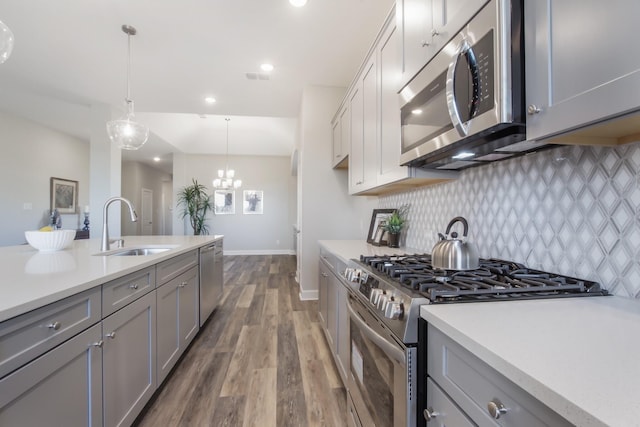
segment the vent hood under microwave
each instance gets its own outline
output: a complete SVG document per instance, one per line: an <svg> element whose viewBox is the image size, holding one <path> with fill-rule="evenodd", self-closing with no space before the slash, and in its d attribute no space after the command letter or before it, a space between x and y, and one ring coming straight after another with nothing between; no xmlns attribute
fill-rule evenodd
<svg viewBox="0 0 640 427"><path fill-rule="evenodd" d="M455 35L411 81L400 91L401 101L402 149L401 164L428 169L459 170L513 157L547 147L546 142L526 141L524 68L523 0L490 0L459 33Z"/></svg>

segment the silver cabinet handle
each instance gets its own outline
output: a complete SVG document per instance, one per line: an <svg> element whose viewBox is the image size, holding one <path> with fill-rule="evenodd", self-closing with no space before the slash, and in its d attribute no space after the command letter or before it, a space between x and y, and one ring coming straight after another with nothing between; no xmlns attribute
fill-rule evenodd
<svg viewBox="0 0 640 427"><path fill-rule="evenodd" d="M431 44L425 40L422 40L421 43L421 47L427 47Z"/></svg>
<svg viewBox="0 0 640 427"><path fill-rule="evenodd" d="M432 29L431 33L432 37L439 36L440 34L437 29L433 28L435 29Z"/></svg>
<svg viewBox="0 0 640 427"><path fill-rule="evenodd" d="M92 346L102 348L104 343L103 340L100 340L100 341L93 343Z"/></svg>
<svg viewBox="0 0 640 427"><path fill-rule="evenodd" d="M132 284L130 284L129 287L130 289L137 290L138 288L138 284L136 283Z"/></svg>
<svg viewBox="0 0 640 427"><path fill-rule="evenodd" d="M328 274L323 272L322 271L321 276L325 278L328 277Z"/></svg>
<svg viewBox="0 0 640 427"><path fill-rule="evenodd" d="M423 411L423 415L426 421L426 422L430 422L440 414L436 413L431 406Z"/></svg>
<svg viewBox="0 0 640 427"><path fill-rule="evenodd" d="M503 415L507 413L507 408L496 398L493 399L493 400L489 402L487 406L490 416L495 419L499 419L501 415Z"/></svg>
<svg viewBox="0 0 640 427"><path fill-rule="evenodd" d="M109 338L114 339L116 336L116 332L114 331L110 333L107 333L105 336Z"/></svg>
<svg viewBox="0 0 640 427"><path fill-rule="evenodd" d="M179 284L178 287L179 288L183 288L187 286L188 282L183 282Z"/></svg>
<svg viewBox="0 0 640 427"><path fill-rule="evenodd" d="M57 331L58 330L61 328L61 323L56 321L54 322L53 322L46 326L49 328Z"/></svg>
<svg viewBox="0 0 640 427"><path fill-rule="evenodd" d="M528 115L534 115L540 113L541 111L540 107L537 106L533 104L531 104L527 107L527 111Z"/></svg>

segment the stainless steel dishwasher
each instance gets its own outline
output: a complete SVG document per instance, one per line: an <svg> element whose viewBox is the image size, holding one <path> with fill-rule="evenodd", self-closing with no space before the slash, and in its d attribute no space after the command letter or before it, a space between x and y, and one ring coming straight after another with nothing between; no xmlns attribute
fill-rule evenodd
<svg viewBox="0 0 640 427"><path fill-rule="evenodd" d="M223 291L223 242L220 240L200 248L199 256L200 276L200 326L202 326L214 310L222 297Z"/></svg>

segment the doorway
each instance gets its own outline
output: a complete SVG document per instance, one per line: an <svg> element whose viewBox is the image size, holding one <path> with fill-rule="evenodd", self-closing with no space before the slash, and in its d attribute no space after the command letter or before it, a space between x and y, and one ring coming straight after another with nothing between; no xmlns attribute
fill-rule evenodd
<svg viewBox="0 0 640 427"><path fill-rule="evenodd" d="M141 235L153 235L153 190L142 188L141 219Z"/></svg>

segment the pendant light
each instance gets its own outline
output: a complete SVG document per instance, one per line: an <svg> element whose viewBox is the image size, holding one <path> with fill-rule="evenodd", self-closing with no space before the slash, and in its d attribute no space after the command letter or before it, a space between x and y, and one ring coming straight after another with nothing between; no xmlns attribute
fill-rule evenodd
<svg viewBox="0 0 640 427"><path fill-rule="evenodd" d="M130 96L131 42L131 36L136 35L137 31L134 27L127 25L122 25L122 31L127 34L127 50L128 54L127 67L127 94L125 100L127 112L123 118L110 121L106 125L108 135L111 141L116 144L122 149L129 150L137 150L145 144L149 135L149 130L146 126L135 121L133 101Z"/></svg>
<svg viewBox="0 0 640 427"><path fill-rule="evenodd" d="M229 126L230 118L225 118L227 125L226 149L225 170L219 169L218 172L218 178L213 180L213 186L218 189L236 189L242 186L242 181L239 179L234 179L235 175L235 171L228 168L229 140Z"/></svg>
<svg viewBox="0 0 640 427"><path fill-rule="evenodd" d="M4 63L8 59L11 54L13 48L14 42L14 36L11 30L0 20L0 64Z"/></svg>

